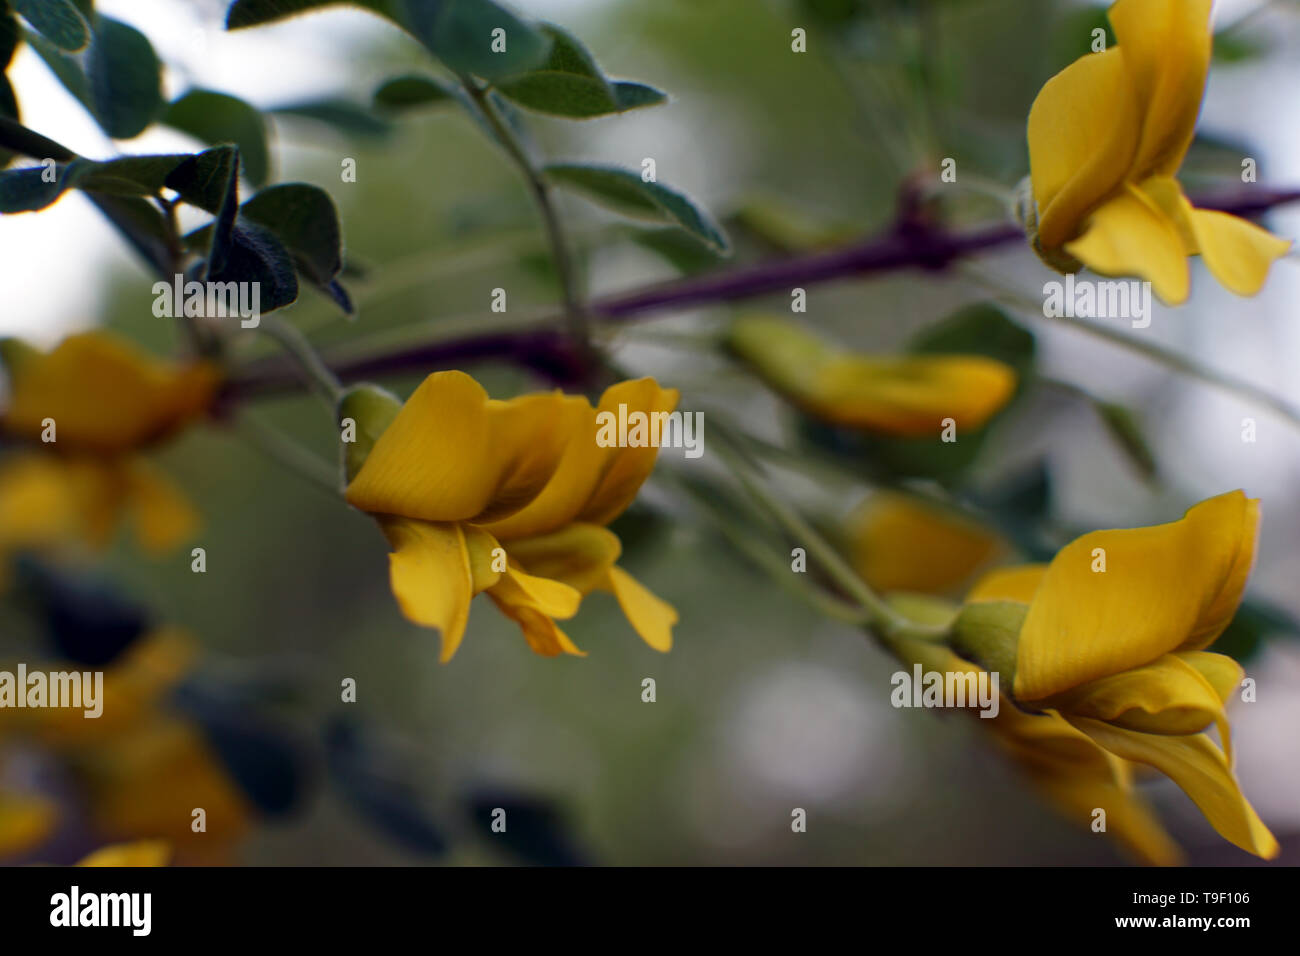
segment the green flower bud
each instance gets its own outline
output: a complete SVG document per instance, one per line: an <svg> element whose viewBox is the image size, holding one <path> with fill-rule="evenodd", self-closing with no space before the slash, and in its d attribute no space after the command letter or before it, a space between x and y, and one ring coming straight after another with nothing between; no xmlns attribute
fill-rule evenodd
<svg viewBox="0 0 1300 956"><path fill-rule="evenodd" d="M1048 267L1061 274L1077 273L1084 268L1084 264L1060 248L1054 249L1045 249L1041 244L1038 237L1038 210L1034 196L1030 177L1025 177L1018 183L1015 193L1015 215L1022 225L1032 248L1036 254Z"/></svg>
<svg viewBox="0 0 1300 956"><path fill-rule="evenodd" d="M1006 601L967 603L958 615L954 627L952 647L960 655L990 672L999 672L1002 687L1009 693L1014 684L1020 631L1028 611L1028 605Z"/></svg>
<svg viewBox="0 0 1300 956"><path fill-rule="evenodd" d="M345 486L351 482L361 468L378 438L392 424L403 404L396 396L381 387L370 384L360 384L346 389L338 403L337 419L341 429L342 449L342 468Z"/></svg>

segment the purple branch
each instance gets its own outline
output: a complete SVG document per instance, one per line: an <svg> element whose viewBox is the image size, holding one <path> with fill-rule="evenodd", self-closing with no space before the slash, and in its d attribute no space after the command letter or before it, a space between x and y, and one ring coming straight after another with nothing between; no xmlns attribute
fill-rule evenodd
<svg viewBox="0 0 1300 956"><path fill-rule="evenodd" d="M998 247L1026 241L1022 228L1012 224L1001 224L953 233L922 218L907 197L894 227L841 248L777 259L662 283L596 299L589 303L589 313L596 321L619 322L652 313L710 303L735 301L798 287L910 268L939 272L958 260ZM582 348L558 329L492 333L417 347L406 346L365 356L327 361L344 382L397 374L445 369L487 359L513 362L535 370L559 384L581 383L590 369ZM227 383L222 398L231 401L294 389L301 385L290 362L281 355L249 363ZM1300 201L1300 190L1273 190L1258 187L1196 197L1195 206L1247 217L1257 216L1283 204Z"/></svg>

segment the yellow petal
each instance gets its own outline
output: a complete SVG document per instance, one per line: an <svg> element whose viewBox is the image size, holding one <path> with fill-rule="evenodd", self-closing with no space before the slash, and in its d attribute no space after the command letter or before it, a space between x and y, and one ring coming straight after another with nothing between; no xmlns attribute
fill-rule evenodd
<svg viewBox="0 0 1300 956"><path fill-rule="evenodd" d="M200 731L187 722L158 717L102 742L82 763L81 774L86 786L93 825L106 841L121 842L145 839L167 839L178 849L200 858L214 854L247 831L252 812L247 801ZM193 832L193 809L200 807L206 811L206 832Z"/></svg>
<svg viewBox="0 0 1300 956"><path fill-rule="evenodd" d="M45 546L73 538L80 527L79 508L70 491L62 461L50 455L25 454L6 459L0 470L0 552L24 548Z"/></svg>
<svg viewBox="0 0 1300 956"><path fill-rule="evenodd" d="M68 337L49 354L32 353L10 364L10 404L2 419L4 431L32 439L40 437L45 419L54 419L58 448L112 453L133 449L164 438L177 428L201 414L211 404L219 380L215 368L205 363L182 365L168 363L136 350L134 346L106 332L90 332Z"/></svg>
<svg viewBox="0 0 1300 956"><path fill-rule="evenodd" d="M1014 696L1025 701L1040 700L1091 680L1145 664L1173 651L1199 649L1211 643L1229 622L1241 598L1253 558L1258 524L1257 503L1236 490L1195 505L1181 520L1153 527L1092 532L1064 547L1051 562L1032 601L1020 635Z"/></svg>
<svg viewBox="0 0 1300 956"><path fill-rule="evenodd" d="M154 554L166 553L177 547L197 533L200 525L199 515L183 492L161 471L142 458L129 463L127 474L130 506L133 512L136 531L141 547Z"/></svg>
<svg viewBox="0 0 1300 956"><path fill-rule="evenodd" d="M1190 218L1200 253L1207 267L1222 285L1238 295L1253 296L1262 288L1272 263L1287 254L1292 244L1245 220L1222 212L1192 208Z"/></svg>
<svg viewBox="0 0 1300 956"><path fill-rule="evenodd" d="M1244 671L1240 664L1232 658L1222 654L1199 651L1179 652L1176 656L1195 669L1205 678L1214 690L1221 703L1225 704L1239 690Z"/></svg>
<svg viewBox="0 0 1300 956"><path fill-rule="evenodd" d="M945 418L952 418L960 432L978 430L1011 399L1018 377L1009 366L987 357L968 355L917 355L892 358L837 356L822 367L815 390L803 400L814 413L834 423L894 436L938 436Z"/></svg>
<svg viewBox="0 0 1300 956"><path fill-rule="evenodd" d="M1141 116L1141 138L1132 166L1135 180L1150 174L1171 175L1177 171L1193 138L1208 73L1212 41L1209 19L1211 0L1118 0L1108 12L1122 57L1138 99Z"/></svg>
<svg viewBox="0 0 1300 956"><path fill-rule="evenodd" d="M1091 825L1095 809L1103 809L1106 814L1107 834L1115 837L1129 854L1143 864L1157 866L1175 866L1184 862L1182 851L1169 835L1151 808L1139 794L1104 775L1074 773L1067 767L1055 772L1031 772L1030 778L1060 813L1080 827Z"/></svg>
<svg viewBox="0 0 1300 956"><path fill-rule="evenodd" d="M1000 538L977 523L953 511L926 504L906 495L885 492L874 495L850 518L848 532L851 557L856 571L873 588L880 592L903 591L938 594L950 592L968 580L974 572L992 560L1004 547Z"/></svg>
<svg viewBox="0 0 1300 956"><path fill-rule="evenodd" d="M1167 654L1151 663L1085 683L1050 699L1048 703L1063 713L1102 720L1130 729L1155 734L1187 735L1199 732L1211 723L1218 723L1222 738L1226 741L1228 730L1221 699L1207 679L1196 669L1175 654Z"/></svg>
<svg viewBox="0 0 1300 956"><path fill-rule="evenodd" d="M566 619L573 617L579 609L582 595L578 590L563 582L525 572L516 565L510 565L498 583L489 592L495 597L513 606L526 606L548 617Z"/></svg>
<svg viewBox="0 0 1300 956"><path fill-rule="evenodd" d="M1027 604L1031 603L1047 571L1048 564L1031 564L994 569L983 576L968 593L966 600L970 602L989 601L1011 601Z"/></svg>
<svg viewBox="0 0 1300 956"><path fill-rule="evenodd" d="M558 581L527 574L515 566L511 566L496 585L487 592L503 613L518 623L531 648L542 656L555 656L561 653L585 656L555 623L554 617L568 618L576 614L582 595L575 589Z"/></svg>
<svg viewBox="0 0 1300 956"><path fill-rule="evenodd" d="M629 622L640 636L651 648L666 653L672 649L672 628L678 621L678 614L672 606L655 595L617 565L609 569L607 585L612 591Z"/></svg>
<svg viewBox="0 0 1300 956"><path fill-rule="evenodd" d="M44 843L52 834L58 817L58 809L54 803L38 795L0 793L0 860L25 854Z"/></svg>
<svg viewBox="0 0 1300 956"><path fill-rule="evenodd" d="M169 842L158 840L143 840L130 843L118 844L107 846L93 852L76 864L81 867L165 867L173 854Z"/></svg>
<svg viewBox="0 0 1300 956"><path fill-rule="evenodd" d="M1277 842L1243 795L1223 753L1206 735L1172 736L1146 734L1086 718L1075 718L1070 721L1103 747L1123 759L1152 766L1172 779L1193 801L1220 835L1240 848L1266 859L1275 857L1279 850Z"/></svg>
<svg viewBox="0 0 1300 956"><path fill-rule="evenodd" d="M404 616L418 625L439 629L442 638L441 660L445 663L453 656L463 637L468 618L473 582L464 533L460 525L453 523L435 523L396 518L380 518L380 525L394 550L390 555L390 585Z"/></svg>
<svg viewBox="0 0 1300 956"><path fill-rule="evenodd" d="M598 416L605 412L617 416L621 405L630 413L641 412L647 415L672 412L679 397L675 389L662 389L651 377L617 383L606 390L595 408L582 397L567 398L561 411L561 429L567 437L562 456L545 486L527 506L507 517L487 523L486 528L503 541L548 534L578 521L605 525L625 509L653 468L659 450L654 447L637 448L599 445L597 439L599 432Z"/></svg>
<svg viewBox="0 0 1300 956"><path fill-rule="evenodd" d="M534 395L509 402L492 402L478 382L461 372L439 372L426 377L380 437L345 493L350 504L365 511L436 522L469 520L481 515L504 513L521 507L542 488L558 463L565 437L558 427L564 398L558 394Z"/></svg>
<svg viewBox="0 0 1300 956"><path fill-rule="evenodd" d="M1156 295L1167 304L1180 304L1187 299L1189 291L1189 271L1183 242L1175 223L1164 214L1155 203L1133 186L1127 186L1094 210L1086 221L1082 236L1065 244L1066 250L1094 271L1105 276L1135 276L1151 282Z"/></svg>
<svg viewBox="0 0 1300 956"><path fill-rule="evenodd" d="M598 525L575 523L559 531L544 535L510 541L509 555L531 574L562 582L585 596L604 581L608 571L621 554L621 543L614 533Z"/></svg>
<svg viewBox="0 0 1300 956"><path fill-rule="evenodd" d="M1120 186L1129 172L1138 142L1140 122L1136 92L1119 48L1084 56L1047 81L1030 108L1027 129L1033 191L1038 208L1038 239L1045 248L1057 248L1076 235L1086 214Z"/></svg>

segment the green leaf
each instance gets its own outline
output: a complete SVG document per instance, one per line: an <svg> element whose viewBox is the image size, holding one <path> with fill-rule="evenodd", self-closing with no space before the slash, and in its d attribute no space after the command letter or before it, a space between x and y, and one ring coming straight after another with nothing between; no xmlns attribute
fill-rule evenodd
<svg viewBox="0 0 1300 956"><path fill-rule="evenodd" d="M290 304L298 297L298 282L291 255L270 231L254 224L241 220L233 226L228 247L222 250L223 258L219 268L208 268L207 280L213 282L246 282L259 284L260 311L266 313Z"/></svg>
<svg viewBox="0 0 1300 956"><path fill-rule="evenodd" d="M1121 405L1094 400L1093 405L1111 437L1144 479L1149 481L1155 477L1158 468L1156 460L1134 415L1129 409Z"/></svg>
<svg viewBox="0 0 1300 956"><path fill-rule="evenodd" d="M149 40L132 26L98 15L86 60L86 73L90 82L90 95L95 115L104 131L114 139L129 139L138 135L151 124L163 107L160 79L160 64Z"/></svg>
<svg viewBox="0 0 1300 956"><path fill-rule="evenodd" d="M390 0L235 0L227 10L226 29L234 29L259 25L286 18L299 13L331 6L346 5L366 8L392 19Z"/></svg>
<svg viewBox="0 0 1300 956"><path fill-rule="evenodd" d="M553 164L544 168L543 173L551 183L575 190L603 206L630 217L671 223L687 231L721 254L729 252L730 244L722 229L708 214L683 194L656 182L645 182L637 172L619 167L576 164Z"/></svg>
<svg viewBox="0 0 1300 956"><path fill-rule="evenodd" d="M629 229L628 233L633 242L657 254L680 272L688 275L705 271L719 264L721 257L715 250L682 230L672 227L649 229Z"/></svg>
<svg viewBox="0 0 1300 956"><path fill-rule="evenodd" d="M237 148L232 146L219 146L193 156L187 157L166 176L164 185L180 194L182 200L217 216L226 204L230 191L235 188L232 184L232 169L237 169L238 157Z"/></svg>
<svg viewBox="0 0 1300 956"><path fill-rule="evenodd" d="M391 123L373 115L363 107L350 101L332 98L280 106L269 111L272 115L286 117L306 119L330 127L347 136L383 137L391 131Z"/></svg>
<svg viewBox="0 0 1300 956"><path fill-rule="evenodd" d="M15 16L4 7L3 0L0 0L0 73L4 72L11 63L23 31L21 26Z"/></svg>
<svg viewBox="0 0 1300 956"><path fill-rule="evenodd" d="M989 303L977 303L960 309L940 322L921 331L908 342L908 351L915 353L981 355L1001 361L1015 369L1023 385L1035 362L1036 346L1034 336L1009 318L1003 310Z"/></svg>
<svg viewBox="0 0 1300 956"><path fill-rule="evenodd" d="M455 73L470 74L493 80L528 71L540 65L550 53L551 41L538 25L525 21L492 0L393 0L392 5L398 16L398 21L428 48L430 52ZM498 41L504 44L505 50L492 49Z"/></svg>
<svg viewBox="0 0 1300 956"><path fill-rule="evenodd" d="M455 90L440 80L428 76L411 74L390 79L381 85L375 92L373 97L374 105L394 110L402 110L430 105L443 105L456 102L458 98Z"/></svg>
<svg viewBox="0 0 1300 956"><path fill-rule="evenodd" d="M40 35L31 31L25 31L24 37L29 46L37 53L60 82L91 114L95 115L90 89L90 83L77 60L62 51Z"/></svg>
<svg viewBox="0 0 1300 956"><path fill-rule="evenodd" d="M644 84L622 81L612 82L606 78L587 49L571 34L552 24L543 24L541 29L551 41L550 55L539 68L521 75L504 78L495 84L502 95L531 110L571 118L585 118L611 114L639 107L665 102L668 97L660 91Z"/></svg>
<svg viewBox="0 0 1300 956"><path fill-rule="evenodd" d="M538 27L491 0L358 0L350 5L368 9L399 25L421 42L436 57L454 72L472 74L493 80L532 69L544 60L550 49L549 39ZM340 5L343 0L236 0L227 11L227 29L236 29L271 22L305 11ZM495 30L504 30L505 51L495 52L492 48Z"/></svg>
<svg viewBox="0 0 1300 956"><path fill-rule="evenodd" d="M195 88L170 104L159 118L162 123L187 133L208 144L232 143L238 146L244 173L255 186L264 186L269 174L270 160L265 122L260 112L244 100L226 94Z"/></svg>
<svg viewBox="0 0 1300 956"><path fill-rule="evenodd" d="M662 91L640 83L618 81L611 84L596 79L568 74L539 71L497 83L497 89L506 97L532 111L571 118L588 118L617 113L640 107L666 102L667 97Z"/></svg>
<svg viewBox="0 0 1300 956"><path fill-rule="evenodd" d="M62 169L56 169L56 179L52 182L48 181L45 165L0 172L0 213L8 214L37 211L50 205L57 200L64 190Z"/></svg>
<svg viewBox="0 0 1300 956"><path fill-rule="evenodd" d="M91 38L89 26L76 6L68 0L12 0L14 9L26 19L31 26L59 48L71 52L77 52L84 48Z"/></svg>
<svg viewBox="0 0 1300 956"><path fill-rule="evenodd" d="M342 268L342 237L336 208L328 193L318 187L301 183L290 183L270 187L245 202L241 209L241 217L265 228L274 234L290 252L300 274L332 297L347 314L352 312L351 301L336 280Z"/></svg>

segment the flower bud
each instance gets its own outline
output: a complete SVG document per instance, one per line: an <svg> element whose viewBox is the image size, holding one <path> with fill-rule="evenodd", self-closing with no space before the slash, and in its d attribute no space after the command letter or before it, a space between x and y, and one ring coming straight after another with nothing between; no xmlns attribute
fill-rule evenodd
<svg viewBox="0 0 1300 956"><path fill-rule="evenodd" d="M378 438L391 424L402 407L401 400L386 390L373 384L360 384L346 389L339 401L337 419L343 432L342 453L342 466L345 486L351 482L361 468ZM352 432L348 428L348 419L354 423Z"/></svg>
<svg viewBox="0 0 1300 956"><path fill-rule="evenodd" d="M1077 273L1084 268L1084 264L1061 249L1045 249L1041 244L1038 233L1038 210L1030 177L1025 177L1018 183L1015 193L1015 214L1024 229L1033 251L1048 267L1061 274Z"/></svg>
<svg viewBox="0 0 1300 956"><path fill-rule="evenodd" d="M1014 684L1020 631L1028 611L1028 605L1007 601L984 601L966 604L956 618L952 646L959 654L990 672L999 672L1002 686L1010 689Z"/></svg>

